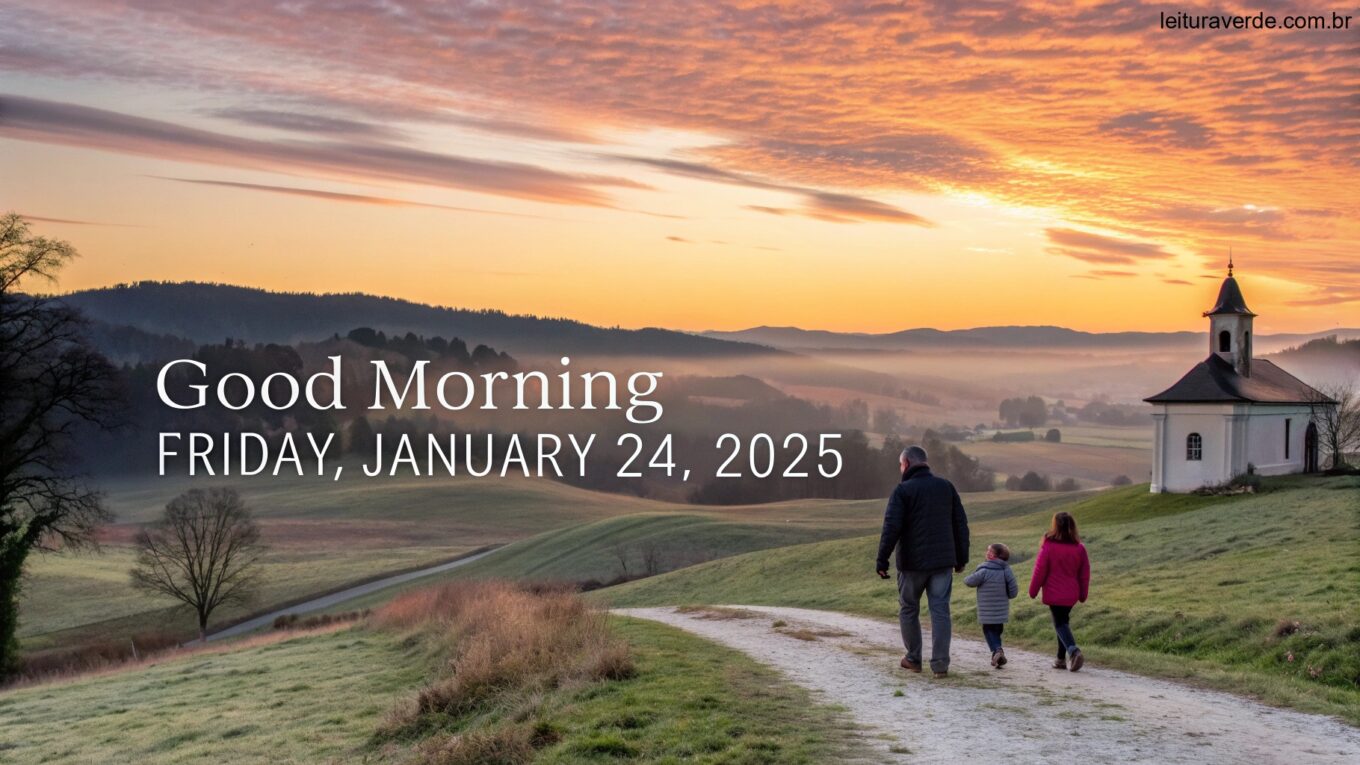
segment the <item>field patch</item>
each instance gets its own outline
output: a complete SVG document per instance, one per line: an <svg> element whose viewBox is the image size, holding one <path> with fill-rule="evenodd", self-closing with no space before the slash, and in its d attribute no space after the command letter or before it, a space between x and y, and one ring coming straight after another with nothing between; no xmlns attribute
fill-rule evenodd
<svg viewBox="0 0 1360 765"><path fill-rule="evenodd" d="M280 763L313 763L329 759L358 760L374 730L392 703L417 682L424 671L422 658L401 647L392 635L361 629L345 629L334 633L300 637L241 650L175 659L98 676L0 693L0 734L5 761L19 764L49 761L175 763L194 761Z"/></svg>

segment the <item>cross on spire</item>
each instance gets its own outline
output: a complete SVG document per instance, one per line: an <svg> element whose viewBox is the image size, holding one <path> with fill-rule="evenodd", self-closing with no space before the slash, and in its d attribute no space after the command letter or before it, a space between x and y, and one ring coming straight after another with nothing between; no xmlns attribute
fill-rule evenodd
<svg viewBox="0 0 1360 765"><path fill-rule="evenodd" d="M1231 277L1233 276L1233 264L1232 249L1230 246L1230 250L1228 266L1228 276Z"/></svg>

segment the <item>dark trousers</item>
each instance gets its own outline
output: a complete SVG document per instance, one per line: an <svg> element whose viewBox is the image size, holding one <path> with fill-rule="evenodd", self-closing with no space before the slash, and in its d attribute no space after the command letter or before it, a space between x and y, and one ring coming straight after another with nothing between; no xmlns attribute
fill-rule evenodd
<svg viewBox="0 0 1360 765"><path fill-rule="evenodd" d="M992 653L994 653L1002 648L1002 636L1005 624L983 624L982 628L985 640Z"/></svg>
<svg viewBox="0 0 1360 765"><path fill-rule="evenodd" d="M922 634L920 622L920 601L923 593L927 596L931 622L932 648L930 663L932 671L942 672L948 669L952 625L950 611L950 601L953 577L951 568L926 571L898 571L899 604L899 621L907 659L918 664L922 661Z"/></svg>
<svg viewBox="0 0 1360 765"><path fill-rule="evenodd" d="M1062 661L1068 655L1078 650L1075 638L1069 624L1070 616L1073 606L1065 606L1049 605L1058 642L1057 653L1057 658Z"/></svg>

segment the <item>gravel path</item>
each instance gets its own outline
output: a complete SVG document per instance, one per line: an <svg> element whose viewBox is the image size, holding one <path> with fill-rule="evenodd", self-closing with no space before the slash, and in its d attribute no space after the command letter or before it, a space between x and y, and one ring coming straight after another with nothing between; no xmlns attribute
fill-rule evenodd
<svg viewBox="0 0 1360 765"><path fill-rule="evenodd" d="M722 606L699 610L666 608L621 609L618 613L669 624L743 652L817 693L823 701L844 707L855 722L864 727L875 761L917 763L1041 763L1058 762L1311 764L1316 763L1360 763L1360 731L1330 718L1277 709L1228 694L1086 665L1079 674L1054 670L1051 656L1008 648L1008 666L992 670L984 642L954 637L950 678L935 681L929 674L910 674L896 666L902 652L896 624L831 612L759 606Z"/></svg>

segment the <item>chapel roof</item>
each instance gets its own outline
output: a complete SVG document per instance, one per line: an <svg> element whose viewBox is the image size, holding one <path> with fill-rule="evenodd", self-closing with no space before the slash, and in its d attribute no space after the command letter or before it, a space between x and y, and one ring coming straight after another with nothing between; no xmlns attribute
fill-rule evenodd
<svg viewBox="0 0 1360 765"><path fill-rule="evenodd" d="M1240 375L1229 361L1216 354L1211 354L1166 390L1144 400L1149 403L1336 403L1331 399L1271 362L1261 359L1253 359L1249 378Z"/></svg>

